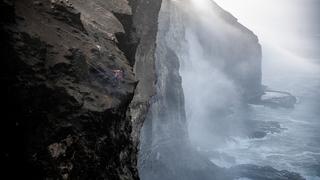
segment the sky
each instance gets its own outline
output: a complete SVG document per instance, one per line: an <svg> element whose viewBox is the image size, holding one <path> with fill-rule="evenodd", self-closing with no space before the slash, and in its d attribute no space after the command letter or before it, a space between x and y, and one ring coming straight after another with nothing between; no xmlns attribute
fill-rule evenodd
<svg viewBox="0 0 320 180"><path fill-rule="evenodd" d="M320 0L215 0L221 7L235 16L239 21L241 23L253 31L259 38L262 43L272 44L272 46L276 46L280 49L285 49L298 56L302 56L310 58L319 58L320 56L319 46L320 38Z"/></svg>

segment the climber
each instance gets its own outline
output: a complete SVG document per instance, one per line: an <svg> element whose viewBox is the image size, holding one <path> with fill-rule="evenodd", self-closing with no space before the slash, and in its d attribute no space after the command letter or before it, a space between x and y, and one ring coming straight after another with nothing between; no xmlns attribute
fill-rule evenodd
<svg viewBox="0 0 320 180"><path fill-rule="evenodd" d="M118 82L123 80L123 70L118 70L119 69L115 70L112 70L113 74L111 81L112 79L112 86L114 86L114 87L118 85L120 83Z"/></svg>
<svg viewBox="0 0 320 180"><path fill-rule="evenodd" d="M113 70L113 73L116 80L123 80L123 70Z"/></svg>

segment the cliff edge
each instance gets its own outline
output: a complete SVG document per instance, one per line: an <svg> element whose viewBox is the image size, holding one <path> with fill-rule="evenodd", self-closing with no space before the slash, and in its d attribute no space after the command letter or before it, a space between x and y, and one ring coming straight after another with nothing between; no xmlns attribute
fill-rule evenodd
<svg viewBox="0 0 320 180"><path fill-rule="evenodd" d="M145 113L149 105L149 98L153 95L155 78L154 65L154 55L158 13L161 1L155 0L143 0L131 1L123 0L111 1L95 0L91 1L77 0L24 0L8 1L0 1L1 13L1 82L4 88L1 88L1 98L4 106L1 110L2 115L1 136L2 145L1 158L5 166L3 177L33 179L138 179L136 164L137 147L140 128L143 122Z"/></svg>

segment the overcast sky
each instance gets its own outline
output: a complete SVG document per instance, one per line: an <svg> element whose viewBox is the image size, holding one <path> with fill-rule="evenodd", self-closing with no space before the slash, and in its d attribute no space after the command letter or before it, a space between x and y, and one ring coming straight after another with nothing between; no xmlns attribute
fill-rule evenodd
<svg viewBox="0 0 320 180"><path fill-rule="evenodd" d="M220 6L232 14L244 25L255 32L263 43L269 43L282 49L286 49L298 55L306 56L314 58L316 57L320 57L319 45L320 37L320 30L319 26L320 20L320 0L215 0Z"/></svg>

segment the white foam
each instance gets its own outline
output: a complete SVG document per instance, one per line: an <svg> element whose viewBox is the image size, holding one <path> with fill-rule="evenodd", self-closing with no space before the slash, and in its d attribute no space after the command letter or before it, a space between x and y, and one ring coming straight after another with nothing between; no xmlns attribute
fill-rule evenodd
<svg viewBox="0 0 320 180"><path fill-rule="evenodd" d="M320 177L316 176L305 176L306 180L320 180Z"/></svg>

